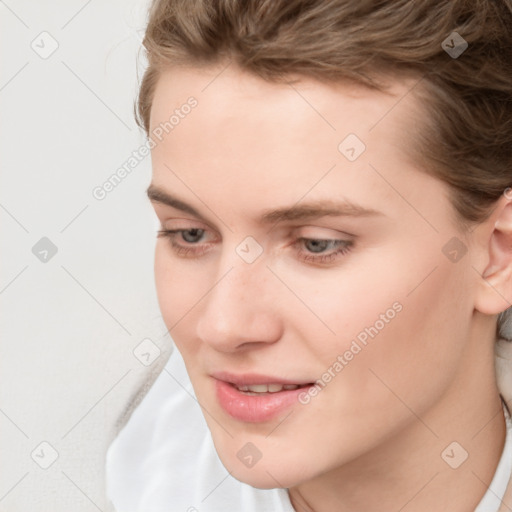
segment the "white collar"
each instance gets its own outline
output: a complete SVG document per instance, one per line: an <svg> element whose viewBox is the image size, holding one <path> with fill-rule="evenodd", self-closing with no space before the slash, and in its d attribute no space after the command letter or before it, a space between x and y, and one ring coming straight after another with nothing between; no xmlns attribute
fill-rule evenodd
<svg viewBox="0 0 512 512"><path fill-rule="evenodd" d="M512 478L512 419L504 403L503 408L507 427L506 432L506 437L503 451L494 476L485 494L480 502L474 512L497 512L502 502L507 486Z"/></svg>

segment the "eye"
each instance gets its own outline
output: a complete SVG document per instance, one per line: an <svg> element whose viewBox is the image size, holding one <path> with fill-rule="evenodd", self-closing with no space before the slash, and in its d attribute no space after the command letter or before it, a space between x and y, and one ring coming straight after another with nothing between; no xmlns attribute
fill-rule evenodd
<svg viewBox="0 0 512 512"><path fill-rule="evenodd" d="M333 262L349 252L355 243L351 240L337 239L319 239L300 237L294 241L292 245L295 249L300 259L306 263L327 264ZM179 256L193 258L199 257L207 253L212 248L213 243L203 241L207 231L200 228L190 228L188 229L176 229L174 230L162 229L158 231L157 236L169 239L172 250Z"/></svg>
<svg viewBox="0 0 512 512"><path fill-rule="evenodd" d="M332 262L337 259L342 255L346 254L352 249L354 242L350 240L334 239L323 239L299 238L294 244L299 255L299 256L303 261L323 264ZM306 252L301 248L306 247Z"/></svg>
<svg viewBox="0 0 512 512"><path fill-rule="evenodd" d="M183 239L185 241L188 243L197 243L201 238L204 234L204 230L196 228L192 228L194 229L181 230L180 232Z"/></svg>
<svg viewBox="0 0 512 512"><path fill-rule="evenodd" d="M171 247L176 254L180 256L197 257L205 253L209 250L209 246L199 245L198 244L204 235L205 234L205 230L198 228L192 228L188 229L182 229L170 230L162 229L157 232L157 236L169 239ZM181 240L191 246L183 245L177 241L178 236L180 236Z"/></svg>

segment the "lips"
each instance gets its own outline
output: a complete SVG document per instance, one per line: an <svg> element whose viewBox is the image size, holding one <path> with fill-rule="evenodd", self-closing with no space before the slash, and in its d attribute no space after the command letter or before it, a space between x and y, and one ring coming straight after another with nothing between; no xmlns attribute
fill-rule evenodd
<svg viewBox="0 0 512 512"><path fill-rule="evenodd" d="M266 384L293 385L302 386L311 384L314 382L301 379L291 380L278 377L252 373L241 374L239 375L226 372L215 372L210 375L218 380L230 383L236 386Z"/></svg>
<svg viewBox="0 0 512 512"><path fill-rule="evenodd" d="M254 374L233 375L223 372L213 374L217 400L226 413L237 420L254 423L268 421L274 418L287 409L297 404L299 395L308 389L314 383L301 381L292 381L264 375Z"/></svg>
<svg viewBox="0 0 512 512"><path fill-rule="evenodd" d="M294 384L285 384L274 383L270 384L263 384L241 385L237 385L233 384L239 391L244 392L251 394L271 393L280 392L284 390L291 390L299 388L301 386Z"/></svg>

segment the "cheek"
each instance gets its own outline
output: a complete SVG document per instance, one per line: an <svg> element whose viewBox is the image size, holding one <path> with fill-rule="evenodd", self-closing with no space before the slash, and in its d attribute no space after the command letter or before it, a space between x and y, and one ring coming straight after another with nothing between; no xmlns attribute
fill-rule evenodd
<svg viewBox="0 0 512 512"><path fill-rule="evenodd" d="M286 304L293 306L283 311L283 316L289 320L288 325L294 329L309 345L316 358L326 364L338 355L349 349L352 341L358 339L363 347L365 340L371 340L369 332L375 333L375 328L381 333L387 331L390 324L398 322L405 299L404 291L407 287L403 273L393 276L392 266L385 270L385 254L381 251L380 256L381 262L370 261L372 258L356 255L345 265L330 269L304 269L300 272L282 272L284 279L296 297L290 296ZM400 267L396 262L396 255L390 255L389 259L394 262L394 266ZM297 299L301 299L302 305Z"/></svg>
<svg viewBox="0 0 512 512"><path fill-rule="evenodd" d="M170 327L168 322L177 302L175 275L170 271L171 267L168 259L165 254L166 250L164 241L158 239L155 249L154 268L156 292L161 312L167 326Z"/></svg>
<svg viewBox="0 0 512 512"><path fill-rule="evenodd" d="M321 384L318 394L311 396L305 407L314 408L314 419L301 427L304 436L309 436L317 459L338 462L345 457L351 457L350 450L377 445L383 438L411 421L411 409L420 417L434 404L442 399L462 364L466 335L460 328L471 313L471 302L461 293L467 283L462 275L456 276L450 266L439 260L438 268L419 287L412 276L426 276L436 264L419 265L415 273L407 274L400 279L385 272L379 272L380 285L376 286L377 274L365 276L376 285L355 286L354 290L331 287L331 294L337 293L340 299L325 302L324 319L336 330L336 336L313 329L310 322L303 321L301 335L308 345ZM351 438L351 448L343 447L336 453L332 448L332 443L319 441L316 434L321 431L324 440ZM366 333L366 343L361 342L357 336ZM312 308L321 306L317 295ZM387 323L379 317L382 313L387 317ZM393 308L395 301L402 306ZM391 307L394 312L385 313ZM355 340L357 348L352 345Z"/></svg>
<svg viewBox="0 0 512 512"><path fill-rule="evenodd" d="M403 277L399 280L386 276L381 278L382 289L376 288L371 296L367 293L354 296L354 302L348 306L341 322L337 324L341 333L347 325L347 335L342 334L341 341L332 353L344 353L355 340L360 349L348 363L338 384L359 392L352 397L341 394L346 399L382 407L399 415L404 402L414 409L418 414L439 399L455 377L463 359L463 352L467 336L463 326L468 325L472 311L470 300L461 293L466 283L461 275L457 276L449 265L440 261L435 271L424 280ZM435 265L431 263L413 275L426 277ZM399 302L402 308L390 314L385 311L395 302Z"/></svg>
<svg viewBox="0 0 512 512"><path fill-rule="evenodd" d="M168 242L164 240L157 240L154 263L155 285L160 309L166 326L171 330L170 335L174 335L181 325L186 323L188 315L208 289L208 281L198 265L196 270L190 270L191 263L184 263L178 259L170 256L170 250L167 246Z"/></svg>
<svg viewBox="0 0 512 512"><path fill-rule="evenodd" d="M372 377L368 368L380 369L390 380L403 379L401 386L407 387L407 381L421 375L428 380L430 375L444 379L457 366L467 334L463 329L468 325L473 310L469 294L463 292L469 287L466 272L462 267L454 268L452 263L432 251L421 258L409 251L379 252L378 261L360 261L337 271L318 275L314 282L306 276L293 276L294 290L299 297L303 297L310 311L302 307L294 313L295 327L309 346L310 351L326 370L333 365L338 356L346 353L348 365L363 370L358 375L355 371L353 377L363 381Z"/></svg>

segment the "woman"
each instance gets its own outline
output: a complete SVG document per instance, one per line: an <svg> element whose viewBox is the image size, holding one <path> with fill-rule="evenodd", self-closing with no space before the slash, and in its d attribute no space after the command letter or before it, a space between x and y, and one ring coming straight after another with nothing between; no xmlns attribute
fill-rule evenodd
<svg viewBox="0 0 512 512"><path fill-rule="evenodd" d="M118 510L279 511L408 511L493 512L512 509L511 344L496 337L506 335L505 312L512 302L512 35L512 3L508 0L479 2L477 11L469 1L298 1L165 1L153 3L144 42L149 61L138 98L138 121L152 141L153 176L147 192L160 223L154 259L156 286L162 314L176 347L164 371L110 449L108 459L109 493Z"/></svg>

